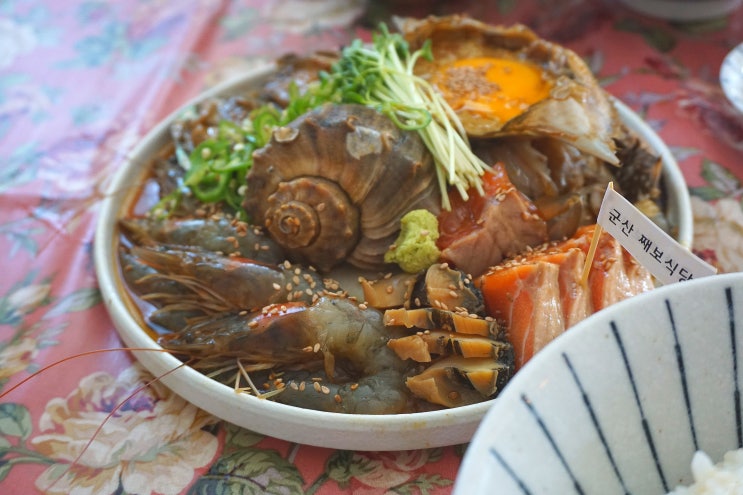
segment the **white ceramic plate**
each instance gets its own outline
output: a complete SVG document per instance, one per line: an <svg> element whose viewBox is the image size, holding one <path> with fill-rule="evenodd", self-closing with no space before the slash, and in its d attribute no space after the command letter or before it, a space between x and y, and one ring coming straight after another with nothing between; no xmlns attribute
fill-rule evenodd
<svg viewBox="0 0 743 495"><path fill-rule="evenodd" d="M483 421L467 451L454 488L454 495L536 495L559 494L616 495L660 495L692 482L690 462L697 449L705 452L717 464L725 452L743 447L741 388L743 383L743 273L707 277L662 287L609 307L574 326L531 359L505 387Z"/></svg>
<svg viewBox="0 0 743 495"><path fill-rule="evenodd" d="M372 451L414 449L466 443L470 440L492 401L448 410L400 415L348 415L297 408L243 394L236 394L232 388L210 379L190 368L184 367L164 377L161 381L176 393L201 408L225 420L260 433L295 442L331 448ZM116 247L118 240L117 222L133 198L151 157L169 138L168 127L178 111L150 132L132 153L130 161L119 171L101 208L94 253L100 288L113 321L126 345L137 348L160 348L138 324L121 295L122 282L117 272ZM669 216L678 227L680 240L689 246L692 236L692 223L689 197L683 177L668 149L644 122L625 106L617 102L619 112L627 124L645 138L662 157L670 205ZM201 99L218 94L233 94L248 88L264 79L273 71L273 67L266 67L218 87L199 97ZM155 376L168 372L182 363L165 352L134 352L137 359Z"/></svg>
<svg viewBox="0 0 743 495"><path fill-rule="evenodd" d="M728 53L722 63L720 71L720 84L727 98L739 111L743 112L743 42Z"/></svg>

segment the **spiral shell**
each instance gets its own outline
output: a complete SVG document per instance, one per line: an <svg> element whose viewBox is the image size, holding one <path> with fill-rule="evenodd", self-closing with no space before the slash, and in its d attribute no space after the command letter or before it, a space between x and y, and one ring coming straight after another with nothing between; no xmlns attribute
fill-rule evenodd
<svg viewBox="0 0 743 495"><path fill-rule="evenodd" d="M255 153L253 166L248 176L245 206L254 223L264 225L273 239L280 244L294 261L308 263L324 271L345 261L364 269L378 269L384 266L383 255L399 233L401 217L410 210L422 208L438 213L440 197L433 160L417 133L399 129L392 121L375 110L361 105L327 105L309 112L285 127L276 129L269 144Z"/></svg>

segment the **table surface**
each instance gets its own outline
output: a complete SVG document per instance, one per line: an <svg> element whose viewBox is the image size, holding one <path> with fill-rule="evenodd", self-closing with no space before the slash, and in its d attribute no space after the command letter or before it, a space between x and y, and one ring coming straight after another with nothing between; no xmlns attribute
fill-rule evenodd
<svg viewBox="0 0 743 495"><path fill-rule="evenodd" d="M493 23L525 23L544 37L567 45L586 59L607 90L642 115L672 149L690 188L694 217L694 251L726 272L743 269L743 117L726 100L717 80L724 54L743 40L743 11L704 22L675 24L638 15L613 1L435 1L365 2L361 0L225 0L106 2L87 0L4 0L0 6L0 252L4 252L0 286L0 414L0 492L7 493L429 493L450 493L467 445L413 451L347 452L290 443L234 427L186 404L165 388L152 388L137 395L105 423L105 431L91 443L96 465L69 465L117 403L150 378L127 352L96 354L73 359L11 390L15 385L49 363L87 351L122 346L100 297L91 256L98 206L115 171L146 132L180 105L209 87L288 52L303 53L340 46L394 15L451 14L453 2L459 11ZM148 412L155 410L174 419L163 429Z"/></svg>

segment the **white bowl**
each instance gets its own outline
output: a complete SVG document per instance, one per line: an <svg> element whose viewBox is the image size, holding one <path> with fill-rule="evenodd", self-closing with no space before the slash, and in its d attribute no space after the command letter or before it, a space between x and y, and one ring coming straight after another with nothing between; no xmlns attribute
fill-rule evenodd
<svg viewBox="0 0 743 495"><path fill-rule="evenodd" d="M532 358L506 386L483 421L467 451L455 485L455 495L495 494L505 495L582 493L588 495L662 495L675 488L692 482L690 463L695 450L703 450L717 463L725 452L743 446L740 393L743 377L743 273L713 276L666 286L616 304L579 323Z"/></svg>
<svg viewBox="0 0 743 495"><path fill-rule="evenodd" d="M162 382L182 397L220 418L260 433L291 441L330 448L377 451L427 448L468 442L493 401L448 410L400 415L345 415L298 408L234 392L233 388L217 382L188 367L184 367L163 377ZM177 111L150 132L132 153L130 161L119 171L101 208L94 252L96 269L103 298L115 325L126 345L136 348L161 349L141 326L122 294L123 283L117 269L116 248L118 241L117 221L129 207L144 176L149 160L169 139L168 128ZM669 215L678 227L680 241L689 246L692 236L692 223L689 195L681 173L667 148L658 137L640 118L621 103L617 103L620 113L629 126L641 134L664 159L664 171L669 197ZM262 82L275 68L269 66L213 89L197 99L220 94L234 94ZM133 354L156 377L181 366L181 361L166 353L142 351Z"/></svg>

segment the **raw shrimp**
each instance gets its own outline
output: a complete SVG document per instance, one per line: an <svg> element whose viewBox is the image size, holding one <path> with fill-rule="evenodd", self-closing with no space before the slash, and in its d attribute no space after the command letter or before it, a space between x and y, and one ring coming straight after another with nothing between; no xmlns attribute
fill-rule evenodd
<svg viewBox="0 0 743 495"><path fill-rule="evenodd" d="M124 280L129 288L142 295L146 294L155 295L164 299L170 299L171 303L156 310L147 316L150 323L169 331L178 331L188 324L191 318L208 315L206 302L197 305L185 298L181 303L175 303L188 291L184 289L184 284L172 278L161 276L154 268L141 262L126 249L121 248L119 253Z"/></svg>
<svg viewBox="0 0 743 495"><path fill-rule="evenodd" d="M127 250L122 248L120 256L125 277L134 281L128 286L143 299L158 307L206 309L208 313L223 312L233 310L256 310L271 304L292 301L312 302L324 288L323 281L316 272L291 265L287 262L276 266L258 263L247 259L224 256L212 253L172 249L161 249L133 246ZM135 278L136 273L143 273L143 277Z"/></svg>
<svg viewBox="0 0 743 495"><path fill-rule="evenodd" d="M357 380L339 383L327 380L323 372L312 373L304 371L297 372L287 371L281 377L285 385L281 393L276 396L274 400L285 404L329 412L357 414L393 414L413 412L410 400L411 395L399 371L394 369L386 369L373 375L362 377Z"/></svg>
<svg viewBox="0 0 743 495"><path fill-rule="evenodd" d="M192 218L170 218L158 219L147 217L121 219L119 224L124 235L136 245L151 247L166 246L172 248L182 247L191 248L199 248L204 251L245 258L268 264L279 264L285 259L283 250L260 229L242 222L225 218L214 219Z"/></svg>
<svg viewBox="0 0 743 495"><path fill-rule="evenodd" d="M385 328L381 311L361 305L346 297L322 296L314 304L292 303L271 306L262 311L245 315L234 313L192 325L180 332L161 337L159 343L165 348L192 358L237 357L247 370L276 368L287 369L280 392L274 397L276 401L296 406L328 411L363 414L389 414L410 412L410 394L405 384L408 368L414 366L400 359L387 345L389 338L397 336L396 329ZM290 370L298 365L305 371L298 373Z"/></svg>

